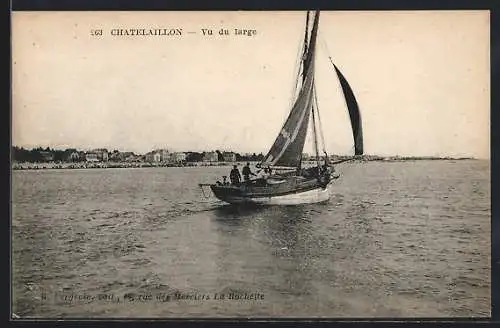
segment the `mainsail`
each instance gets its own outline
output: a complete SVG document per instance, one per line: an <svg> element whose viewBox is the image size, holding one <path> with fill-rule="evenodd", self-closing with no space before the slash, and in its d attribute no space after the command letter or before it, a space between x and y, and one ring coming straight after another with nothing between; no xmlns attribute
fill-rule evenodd
<svg viewBox="0 0 500 328"><path fill-rule="evenodd" d="M355 155L363 155L363 142L362 125L361 116L359 110L358 104L355 97L353 92L348 82L336 65L332 62L341 85L348 110L350 118L352 128L355 150Z"/></svg>
<svg viewBox="0 0 500 328"><path fill-rule="evenodd" d="M310 38L309 45L305 44L306 50L307 49L303 63L303 73L304 79L297 98L288 117L268 153L260 165L268 166L300 167L301 163L302 154L306 138L310 115L312 110L313 100L314 74L314 59L319 18L319 12L316 12ZM306 36L307 34L307 26L306 28Z"/></svg>

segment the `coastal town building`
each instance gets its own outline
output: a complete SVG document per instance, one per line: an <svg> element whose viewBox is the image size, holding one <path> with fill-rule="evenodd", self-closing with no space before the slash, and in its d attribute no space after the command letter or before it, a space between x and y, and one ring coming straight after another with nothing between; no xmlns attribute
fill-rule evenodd
<svg viewBox="0 0 500 328"><path fill-rule="evenodd" d="M108 161L109 156L108 155L108 150L106 149L96 149L92 151L95 153L96 153L99 160L104 162Z"/></svg>
<svg viewBox="0 0 500 328"><path fill-rule="evenodd" d="M158 152L160 152L161 162L168 163L171 161L171 155L172 155L167 149L163 149Z"/></svg>
<svg viewBox="0 0 500 328"><path fill-rule="evenodd" d="M160 163L160 162L164 163L168 163L173 162L172 157L174 154L165 149L158 149L147 153L143 156L146 162L155 163Z"/></svg>
<svg viewBox="0 0 500 328"><path fill-rule="evenodd" d="M119 157L121 161L131 162L136 161L138 160L139 156L134 154L133 152L121 152Z"/></svg>
<svg viewBox="0 0 500 328"><path fill-rule="evenodd" d="M108 157L109 157L108 160L110 161L117 162L121 161L120 155L123 154L118 151L119 150L115 150L109 154Z"/></svg>
<svg viewBox="0 0 500 328"><path fill-rule="evenodd" d="M96 162L100 161L98 157L97 153L93 152L89 152L85 154L85 160L88 162Z"/></svg>
<svg viewBox="0 0 500 328"><path fill-rule="evenodd" d="M86 159L86 153L83 151L78 151L79 160L81 161L85 161Z"/></svg>
<svg viewBox="0 0 500 328"><path fill-rule="evenodd" d="M152 151L147 153L144 155L144 158L146 162L150 162L150 163L154 162L154 157L155 153L156 152Z"/></svg>
<svg viewBox="0 0 500 328"><path fill-rule="evenodd" d="M172 153L171 160L171 162L175 163L179 163L184 162L186 161L186 157L187 157L186 153L182 152L174 152L176 153Z"/></svg>
<svg viewBox="0 0 500 328"><path fill-rule="evenodd" d="M218 156L217 152L206 152L203 158L204 163L205 162L217 162L218 160Z"/></svg>
<svg viewBox="0 0 500 328"><path fill-rule="evenodd" d="M96 149L89 152L85 153L85 160L88 162L107 162L108 160L108 153L107 149Z"/></svg>
<svg viewBox="0 0 500 328"><path fill-rule="evenodd" d="M236 154L232 152L223 152L222 154L225 162L235 162L236 160Z"/></svg>
<svg viewBox="0 0 500 328"><path fill-rule="evenodd" d="M132 154L125 158L124 161L127 162L141 162L145 161L145 156L143 155L137 155L133 153Z"/></svg>

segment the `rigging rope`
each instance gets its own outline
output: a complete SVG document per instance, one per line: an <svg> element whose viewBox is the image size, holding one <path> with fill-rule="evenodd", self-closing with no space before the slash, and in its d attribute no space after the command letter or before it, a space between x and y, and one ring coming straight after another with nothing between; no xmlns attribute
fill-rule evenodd
<svg viewBox="0 0 500 328"><path fill-rule="evenodd" d="M295 78L293 83L289 107L293 106L294 103L296 99L296 95L299 84L300 79L301 67L301 63L303 55L302 53L305 46L304 42L302 40L299 44L295 62L295 66L296 70L294 72Z"/></svg>
<svg viewBox="0 0 500 328"><path fill-rule="evenodd" d="M332 60L330 55L330 51L329 50L326 42L323 38L322 35L319 35L320 41L320 43L327 55L327 56L330 60L330 61Z"/></svg>
<svg viewBox="0 0 500 328"><path fill-rule="evenodd" d="M320 115L318 103L317 98L316 86L314 84L313 89L314 101L318 119L318 123L319 127L321 142L322 146L322 150L325 155L327 154L326 149L325 139L324 137L322 125Z"/></svg>
<svg viewBox="0 0 500 328"><path fill-rule="evenodd" d="M320 166L319 159L319 155L317 137L316 125L315 112L315 105L313 102L312 111L312 118L313 132L314 142L315 152L317 164L318 168ZM313 94L314 92L314 84L313 86Z"/></svg>
<svg viewBox="0 0 500 328"><path fill-rule="evenodd" d="M330 62L335 69L335 67L332 57L331 58L330 52L327 45L326 41L323 39L321 35L320 36L320 43L322 47L323 47Z"/></svg>

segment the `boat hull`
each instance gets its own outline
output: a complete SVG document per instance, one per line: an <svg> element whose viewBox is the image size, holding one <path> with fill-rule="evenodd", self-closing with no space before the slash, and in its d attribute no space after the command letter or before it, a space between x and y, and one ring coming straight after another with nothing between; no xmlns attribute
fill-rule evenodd
<svg viewBox="0 0 500 328"><path fill-rule="evenodd" d="M289 205L310 204L324 202L329 200L330 196L328 188L328 183L321 183L316 179L308 179L301 177L289 177L289 178L269 180L265 183L261 181L252 181L235 185L226 185L216 184L210 185L212 191L217 198L228 203L233 204L249 203L263 205Z"/></svg>
<svg viewBox="0 0 500 328"><path fill-rule="evenodd" d="M311 190L294 192L289 194L273 196L237 196L229 195L218 197L221 200L233 204L240 204L244 203L260 205L292 205L311 204L329 201L330 195L328 188L317 188Z"/></svg>

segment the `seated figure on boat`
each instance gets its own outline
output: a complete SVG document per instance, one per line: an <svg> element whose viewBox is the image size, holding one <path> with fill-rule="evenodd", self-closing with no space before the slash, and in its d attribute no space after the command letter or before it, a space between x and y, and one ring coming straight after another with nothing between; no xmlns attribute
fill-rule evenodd
<svg viewBox="0 0 500 328"><path fill-rule="evenodd" d="M301 169L299 175L304 176L302 177L309 178L318 177L320 172L319 167L315 166L314 167L304 168Z"/></svg>
<svg viewBox="0 0 500 328"><path fill-rule="evenodd" d="M267 168L263 168L265 169L260 170L257 175L257 179L264 180L264 181L271 176L270 175L269 171L271 170Z"/></svg>
<svg viewBox="0 0 500 328"><path fill-rule="evenodd" d="M223 182L218 181L220 180L216 181L216 183L218 186L222 186L229 185L229 183L227 181L227 176L222 176L223 180Z"/></svg>
<svg viewBox="0 0 500 328"><path fill-rule="evenodd" d="M232 184L236 185L240 183L241 179L241 176L239 171L236 164L235 166L234 164L233 168L230 173L230 178L231 184Z"/></svg>
<svg viewBox="0 0 500 328"><path fill-rule="evenodd" d="M244 181L249 181L250 179L250 175L256 175L255 173L251 172L250 167L249 168L250 163L247 163L246 166L243 167L242 172L244 179Z"/></svg>
<svg viewBox="0 0 500 328"><path fill-rule="evenodd" d="M333 169L333 167L332 167L326 163L322 166L321 170L321 174L331 174Z"/></svg>

